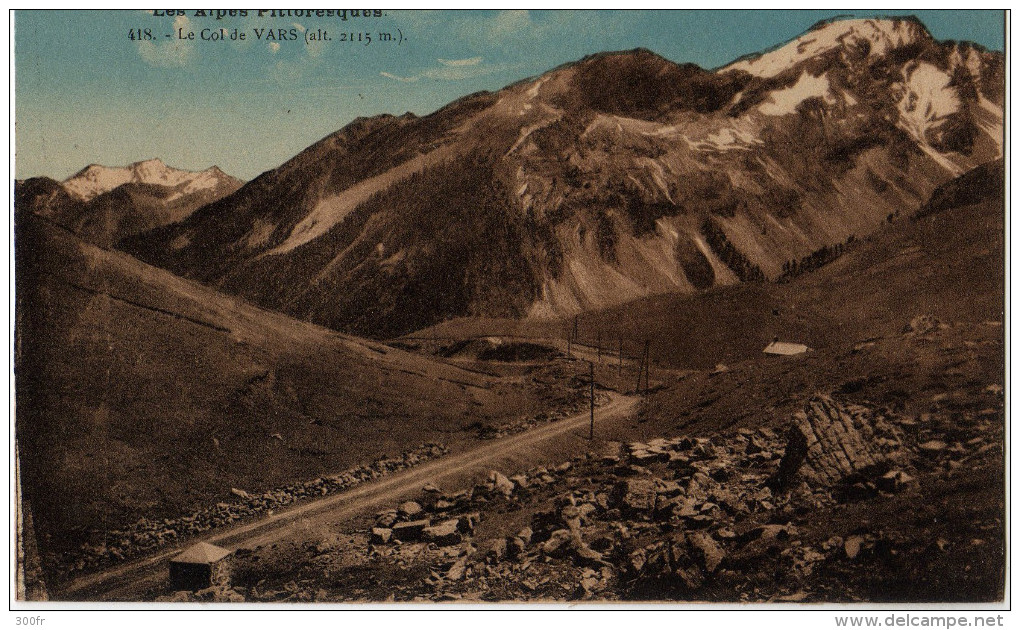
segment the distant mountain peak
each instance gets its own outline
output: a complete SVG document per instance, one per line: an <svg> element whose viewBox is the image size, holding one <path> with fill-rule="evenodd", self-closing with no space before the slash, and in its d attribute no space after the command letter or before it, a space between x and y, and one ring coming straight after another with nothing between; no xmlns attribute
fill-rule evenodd
<svg viewBox="0 0 1020 630"><path fill-rule="evenodd" d="M82 201L87 201L127 183L151 184L174 187L186 184L191 188L193 184L201 182L200 187L207 187L223 180L236 181L215 166L203 171L189 171L169 166L158 157L135 162L125 167L111 167L93 163L61 183L70 195Z"/></svg>
<svg viewBox="0 0 1020 630"><path fill-rule="evenodd" d="M157 166L168 167L160 158L151 158L149 159L143 160L135 162L130 165L131 168L135 168L149 166Z"/></svg>

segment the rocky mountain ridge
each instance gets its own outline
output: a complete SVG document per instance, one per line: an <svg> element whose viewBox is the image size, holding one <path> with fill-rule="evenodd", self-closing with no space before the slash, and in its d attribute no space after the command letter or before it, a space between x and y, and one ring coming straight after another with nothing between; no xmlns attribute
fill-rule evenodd
<svg viewBox="0 0 1020 630"><path fill-rule="evenodd" d="M124 184L146 184L178 188L177 193L182 196L204 189L216 188L227 182L232 184L241 182L227 175L216 166L200 171L189 171L170 167L157 158L132 163L125 167L110 167L97 164L91 164L62 182L64 189L72 196L82 201L87 202Z"/></svg>

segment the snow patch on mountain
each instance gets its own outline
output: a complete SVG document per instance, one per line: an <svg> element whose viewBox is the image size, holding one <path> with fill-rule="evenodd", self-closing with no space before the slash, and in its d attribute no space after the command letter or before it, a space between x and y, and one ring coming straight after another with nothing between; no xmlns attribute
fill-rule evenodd
<svg viewBox="0 0 1020 630"><path fill-rule="evenodd" d="M950 115L960 111L961 100L955 88L951 87L951 77L931 64L921 62L908 64L903 70L904 85L904 93L897 105L900 116L899 120L900 126L914 137L925 152L952 173L959 174L963 170L931 147L926 132L942 123Z"/></svg>
<svg viewBox="0 0 1020 630"><path fill-rule="evenodd" d="M835 99L832 94L828 77L824 74L816 77L804 72L793 86L772 92L769 100L760 106L759 111L764 114L772 116L778 116L795 113L798 105L809 98L817 97L823 99L830 104L834 103Z"/></svg>
<svg viewBox="0 0 1020 630"><path fill-rule="evenodd" d="M881 56L890 51L931 37L921 24L913 20L848 19L825 23L779 48L761 55L738 60L722 70L742 70L761 77L772 77L804 61L836 49L862 49L866 46L868 57Z"/></svg>
<svg viewBox="0 0 1020 630"><path fill-rule="evenodd" d="M975 116L975 120L978 125L993 141L997 149L997 157L1002 157L1003 153L1003 109L983 96L979 96L980 115Z"/></svg>
<svg viewBox="0 0 1020 630"><path fill-rule="evenodd" d="M934 124L959 111L961 102L957 91L950 86L951 77L931 64L922 62L915 65L911 64L903 69L905 92L898 105L902 119L910 126L921 134Z"/></svg>

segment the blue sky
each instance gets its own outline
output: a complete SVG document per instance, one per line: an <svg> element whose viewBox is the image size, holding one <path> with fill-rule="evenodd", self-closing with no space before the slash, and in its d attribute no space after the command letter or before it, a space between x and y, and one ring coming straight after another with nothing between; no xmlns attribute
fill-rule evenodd
<svg viewBox="0 0 1020 630"><path fill-rule="evenodd" d="M156 156L175 167L197 170L215 165L246 180L278 165L356 117L410 111L422 116L471 91L493 90L595 52L646 47L676 62L693 62L710 69L793 38L819 20L848 12L829 10L776 11L386 11L384 16L363 18L310 17L195 17L190 9L185 17L157 17L142 11L16 11L15 20L16 177L45 175L62 180L92 162L117 166ZM938 39L971 40L995 50L1003 50L1003 17L1000 11L913 11ZM177 41L164 38L177 27L200 34L205 29L246 32L247 41ZM402 44L372 42L369 46L339 42L340 33L388 32L398 36L406 38ZM253 29L283 29L300 41L258 41ZM130 41L130 31L150 28L156 41ZM334 41L306 43L304 36L325 29Z"/></svg>

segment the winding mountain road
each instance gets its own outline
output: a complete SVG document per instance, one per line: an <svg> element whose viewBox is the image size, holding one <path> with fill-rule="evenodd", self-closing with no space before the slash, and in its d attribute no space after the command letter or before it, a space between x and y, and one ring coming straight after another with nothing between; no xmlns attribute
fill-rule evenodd
<svg viewBox="0 0 1020 630"><path fill-rule="evenodd" d="M402 498L416 495L426 482L467 485L471 478L510 461L527 461L528 456L565 437L572 437L572 442L584 443L590 419L588 411L520 433L503 438L359 485L339 493L300 504L257 521L218 530L206 536L189 539L184 545L167 549L151 556L79 578L50 595L54 601L102 601L135 600L156 588L167 579L169 561L185 547L203 541L232 549L254 547L292 539L297 534L328 524L331 528L392 504ZM632 416L639 398L607 391L610 401L596 409L596 425Z"/></svg>

